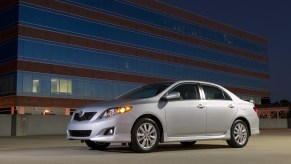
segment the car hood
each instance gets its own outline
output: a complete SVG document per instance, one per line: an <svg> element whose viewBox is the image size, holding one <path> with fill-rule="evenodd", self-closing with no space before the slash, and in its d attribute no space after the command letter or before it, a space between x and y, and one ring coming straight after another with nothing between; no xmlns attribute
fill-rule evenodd
<svg viewBox="0 0 291 164"><path fill-rule="evenodd" d="M113 100L101 102L91 104L83 106L76 110L76 113L80 111L89 112L102 112L109 108L124 106L129 106L127 105L133 106L137 104L146 103L148 99L129 99L113 99Z"/></svg>

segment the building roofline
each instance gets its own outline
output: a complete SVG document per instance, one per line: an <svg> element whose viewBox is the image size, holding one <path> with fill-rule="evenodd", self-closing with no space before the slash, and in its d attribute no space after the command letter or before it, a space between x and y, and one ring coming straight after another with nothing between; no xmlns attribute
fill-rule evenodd
<svg viewBox="0 0 291 164"><path fill-rule="evenodd" d="M231 35L236 36L265 46L267 45L267 39L261 36L237 28L220 22L194 13L170 4L165 3L158 0L128 0L127 2L146 8L154 11L158 12L184 20L190 22L198 24L219 31L227 33ZM160 7L165 7L169 9L170 10L177 10L181 12L178 14L173 14L169 11L167 11ZM185 18L181 16L183 15L187 15L188 17L189 18ZM189 19L190 16L193 19Z"/></svg>

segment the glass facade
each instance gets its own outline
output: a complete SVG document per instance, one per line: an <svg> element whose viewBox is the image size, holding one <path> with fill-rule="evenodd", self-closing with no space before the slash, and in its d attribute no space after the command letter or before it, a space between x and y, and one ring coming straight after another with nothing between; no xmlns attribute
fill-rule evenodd
<svg viewBox="0 0 291 164"><path fill-rule="evenodd" d="M17 90L17 95L22 96L31 96L54 97L70 98L87 99L110 100L128 91L143 85L139 83L132 83L120 82L108 80L85 78L66 76L55 75L49 74L29 73L25 72L18 72L17 77L18 81ZM240 95L238 96L246 100L252 100L257 103L260 103L260 98L257 96L250 96ZM9 76L9 78L6 78L6 84L7 84L15 80L15 76ZM13 85L11 85L9 90L13 91ZM0 79L0 84L3 84L2 79Z"/></svg>
<svg viewBox="0 0 291 164"><path fill-rule="evenodd" d="M208 40L227 45L228 46L234 47L250 51L261 54L267 54L267 50L264 46L248 41L244 40L228 34L212 29L195 24L160 13L155 12L145 8L135 6L135 5L128 3L124 0L94 1L90 0L61 0L62 2L66 2L70 4L74 4L78 6L81 6L86 8L105 12L119 16L148 24L150 24L178 32L183 34Z"/></svg>
<svg viewBox="0 0 291 164"><path fill-rule="evenodd" d="M16 83L15 85L16 80L16 76L12 74L10 75L4 75L0 76L0 96L3 95L8 95L16 92Z"/></svg>
<svg viewBox="0 0 291 164"><path fill-rule="evenodd" d="M17 55L17 39L16 37L7 39L8 40L2 40L2 37L0 37L0 63L13 59L15 59ZM0 31L4 31L11 26L17 24L18 20L18 9L19 9L17 5L15 5L11 7L2 11L0 11Z"/></svg>
<svg viewBox="0 0 291 164"><path fill-rule="evenodd" d="M4 104L9 101L4 99L7 96L15 95L16 91L16 79L15 70L14 72L9 69L6 65L1 65L9 61L17 58L17 51L18 47L17 42L17 36L7 38L6 36L10 36L5 33L10 26L11 26L16 24L18 19L18 7L19 6L15 5L3 10L0 10L0 64L0 114L10 114L10 107ZM1 4L2 6L2 1ZM4 97L3 99L1 98Z"/></svg>
<svg viewBox="0 0 291 164"><path fill-rule="evenodd" d="M5 11L0 11L0 30L4 29L8 27L17 23L18 21L18 5L15 5L9 8L4 10Z"/></svg>
<svg viewBox="0 0 291 164"><path fill-rule="evenodd" d="M223 64L246 69L249 69L260 72L267 72L268 68L267 64L256 61L249 60L244 58L234 56L230 54L227 54L196 46L177 41L159 37L148 34L113 26L98 22L95 22L70 15L55 12L32 7L28 6L20 5L20 23L24 25L55 31L62 33L75 35L93 39L99 39L131 46L144 48L145 49L151 49L155 51L166 53L174 54L178 56L182 56L189 57L194 59L203 60L211 62ZM39 17L32 17L33 13L39 15ZM39 19L41 18L48 18L46 19ZM57 20L59 21L52 21Z"/></svg>
<svg viewBox="0 0 291 164"><path fill-rule="evenodd" d="M18 47L17 41L18 42L16 38L14 39L13 39L6 41L2 43L0 43L0 63L2 63L8 61L12 59L16 59Z"/></svg>
<svg viewBox="0 0 291 164"><path fill-rule="evenodd" d="M252 90L266 94L269 90L269 81L264 75L268 76L268 62L258 59L267 57L267 47L259 43L223 32L176 17L135 5L123 0L108 0L104 1L82 0L61 0L53 2L64 5L81 7L89 12L93 10L107 14L116 16L120 22L113 25L107 22L80 16L66 11L61 7L53 9L40 1L22 1L0 12L0 32L17 27L17 35L5 38L0 37L0 65L9 61L20 61L14 63L29 63L46 64L52 67L56 65L70 68L109 72L137 77L182 80L189 79L212 82L239 89ZM93 76L70 76L60 71L53 74L48 74L45 67L35 71L33 65L25 64L19 67L11 65L7 72L0 70L0 96L14 95L21 97L46 99L45 98L79 99L83 101L100 100L108 100L146 83L140 79L140 83L129 82L121 77L112 79L121 79L116 81L105 79L85 78ZM122 23L122 19L149 25L153 28L173 32L178 35L192 37L221 45L228 48L237 49L244 52L257 54L258 58L248 58L220 48L207 45L199 46L194 43L179 40L172 36L166 37L153 32L143 32L139 29L130 29ZM57 41L47 37L37 38L37 35L44 35L48 32L53 32L76 38L86 38L94 43L98 41L109 43L113 47L107 48L89 46L83 43L70 44L64 41L69 38L57 38ZM213 64L219 65L220 71L214 68L192 65L192 66L168 60L158 59L152 55L159 53L165 58L173 56L186 58L190 60L201 61ZM28 114L42 114L46 109L54 110L54 114L62 114L64 108L59 106L43 106L39 104L27 106L17 104L14 109L19 110L25 109ZM136 55L140 52L156 52L145 57L128 55L129 51L117 51L116 44L125 49L129 47L134 48ZM260 94L238 94L242 99L251 99L260 104ZM249 75L228 70L233 69L254 73ZM29 26L29 32L21 28ZM35 29L42 30L43 33L38 34ZM257 77L257 73L264 76ZM17 69L11 72L12 68ZM69 103L68 108L72 108Z"/></svg>
<svg viewBox="0 0 291 164"><path fill-rule="evenodd" d="M210 81L217 83L236 86L240 87L261 89L262 90L268 88L268 81L262 79L249 77L245 77L238 75L230 74L191 67L177 64L151 60L142 58L132 57L128 57L118 54L107 52L94 50L90 50L82 48L75 48L64 45L60 45L56 43L43 43L43 41L29 41L20 39L19 57L22 59L42 62L72 66L95 69L100 69L104 70L117 71L140 74L175 79L192 79Z"/></svg>
<svg viewBox="0 0 291 164"><path fill-rule="evenodd" d="M17 72L17 96L29 96L52 97L70 98L85 99L108 100L120 95L125 92L135 88L142 84L137 83L133 83L121 82L108 80L85 78L75 77L58 75L46 74L35 73L21 72Z"/></svg>

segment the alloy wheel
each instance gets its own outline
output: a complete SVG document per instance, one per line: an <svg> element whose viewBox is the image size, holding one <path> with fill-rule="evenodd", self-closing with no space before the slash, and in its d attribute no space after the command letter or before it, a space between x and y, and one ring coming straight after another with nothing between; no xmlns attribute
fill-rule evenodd
<svg viewBox="0 0 291 164"><path fill-rule="evenodd" d="M146 149L150 149L155 145L157 138L157 131L155 127L152 124L148 123L144 123L138 128L137 133L137 141L141 148Z"/></svg>
<svg viewBox="0 0 291 164"><path fill-rule="evenodd" d="M248 135L247 130L247 129L244 124L240 123L239 123L235 125L234 130L234 138L237 143L241 145L244 145L247 140Z"/></svg>

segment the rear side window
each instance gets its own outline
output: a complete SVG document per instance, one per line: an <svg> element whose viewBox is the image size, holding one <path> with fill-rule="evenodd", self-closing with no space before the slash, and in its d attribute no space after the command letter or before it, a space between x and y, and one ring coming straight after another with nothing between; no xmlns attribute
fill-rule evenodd
<svg viewBox="0 0 291 164"><path fill-rule="evenodd" d="M202 85L203 91L204 89L205 98L208 100L231 100L230 96L222 90L216 87L204 85Z"/></svg>
<svg viewBox="0 0 291 164"><path fill-rule="evenodd" d="M195 84L184 84L179 86L178 86L174 89L171 91L179 92L181 96L180 100L193 100L200 99L199 91L198 90L198 86Z"/></svg>

